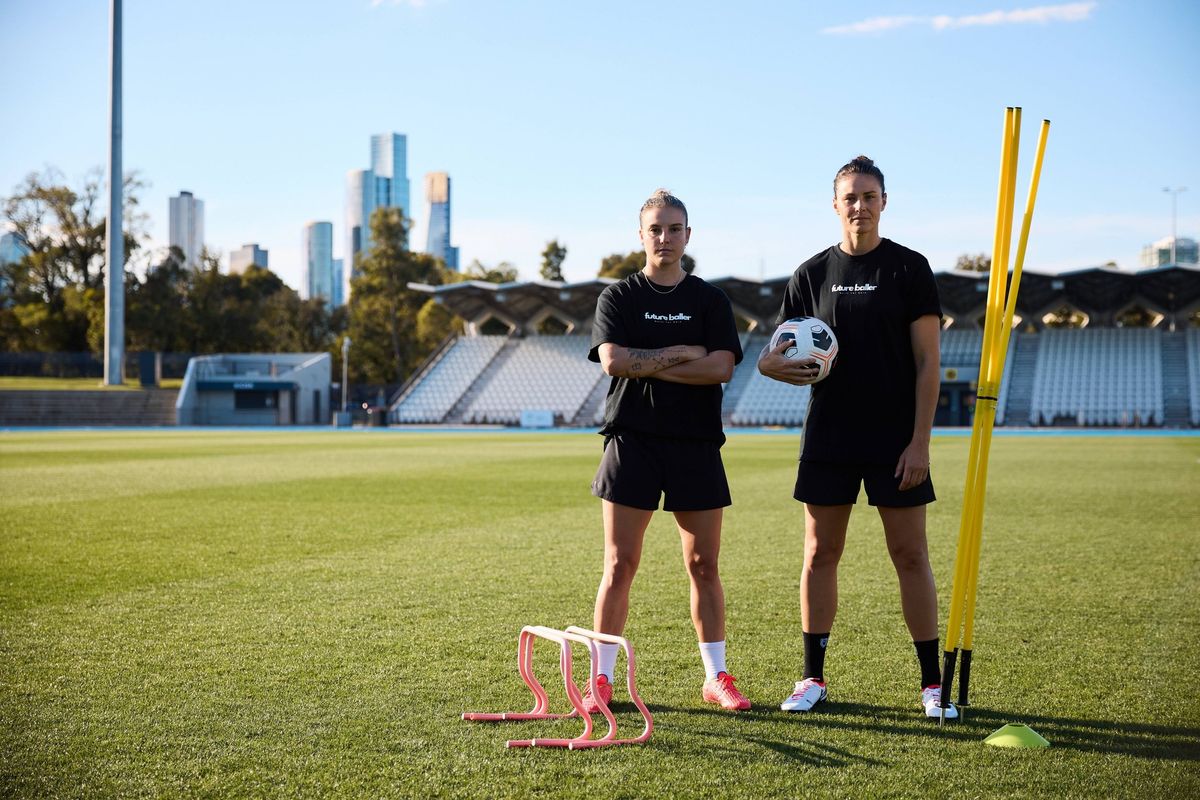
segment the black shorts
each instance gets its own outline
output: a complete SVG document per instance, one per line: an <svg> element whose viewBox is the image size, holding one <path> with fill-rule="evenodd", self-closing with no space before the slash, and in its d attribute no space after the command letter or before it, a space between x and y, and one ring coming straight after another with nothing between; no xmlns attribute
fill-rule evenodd
<svg viewBox="0 0 1200 800"><path fill-rule="evenodd" d="M797 501L819 505L843 505L856 503L861 483L865 487L869 504L873 506L894 507L912 507L928 504L936 500L931 477L927 476L924 482L908 490L900 491L898 487L901 479L894 476L895 467L871 464L841 464L807 461L800 461L793 496Z"/></svg>
<svg viewBox="0 0 1200 800"><path fill-rule="evenodd" d="M732 504L718 442L665 439L625 432L606 437L603 456L591 488L593 495L618 504L646 510L658 510L660 496L665 495L663 511L695 511L722 508Z"/></svg>

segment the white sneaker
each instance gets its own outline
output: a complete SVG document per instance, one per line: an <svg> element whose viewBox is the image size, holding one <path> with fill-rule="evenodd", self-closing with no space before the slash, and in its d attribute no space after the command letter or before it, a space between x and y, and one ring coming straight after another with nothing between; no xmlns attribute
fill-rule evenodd
<svg viewBox="0 0 1200 800"><path fill-rule="evenodd" d="M941 691L940 686L930 686L922 690L921 695L921 702L924 708L927 717L940 719L942 715L941 700ZM954 719L958 717L958 709L951 703L945 710L945 719Z"/></svg>
<svg viewBox="0 0 1200 800"><path fill-rule="evenodd" d="M816 680L812 678L806 678L800 682L797 682L793 693L779 705L781 710L791 712L808 712L818 703L827 699L827 691L825 683Z"/></svg>

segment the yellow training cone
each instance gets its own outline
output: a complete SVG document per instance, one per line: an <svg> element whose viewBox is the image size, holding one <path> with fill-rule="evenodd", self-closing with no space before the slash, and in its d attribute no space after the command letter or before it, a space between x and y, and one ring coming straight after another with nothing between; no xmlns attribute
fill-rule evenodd
<svg viewBox="0 0 1200 800"><path fill-rule="evenodd" d="M1050 743L1032 729L1023 724L1007 724L987 737L984 741L985 744L1001 747L1016 748L1042 748L1049 747Z"/></svg>

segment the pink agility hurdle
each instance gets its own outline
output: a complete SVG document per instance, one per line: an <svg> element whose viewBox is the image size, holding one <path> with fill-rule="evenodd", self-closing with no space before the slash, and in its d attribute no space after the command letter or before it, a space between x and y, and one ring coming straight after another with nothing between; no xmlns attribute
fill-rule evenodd
<svg viewBox="0 0 1200 800"><path fill-rule="evenodd" d="M625 744L640 744L649 739L653 728L652 716L636 691L634 653L630 642L622 637L599 633L575 626L560 630L542 626L525 626L518 637L518 666L521 677L533 695L535 706L528 712L484 713L472 712L462 713L462 720L488 722L548 719L582 718L584 731L575 738L544 738L506 741L506 747L564 747L570 749L583 749ZM614 716L597 691L597 642L620 645L627 657L627 687L632 700L644 718L646 724L641 734L634 738L616 739L617 724ZM560 669L572 711L565 713L549 712L549 701L546 691L534 675L532 661L534 642L538 637L558 643L560 647ZM591 716L583 710L583 699L573 679L572 641L588 648L590 666L588 679L591 693L608 725L608 732L603 736L592 740L593 726Z"/></svg>

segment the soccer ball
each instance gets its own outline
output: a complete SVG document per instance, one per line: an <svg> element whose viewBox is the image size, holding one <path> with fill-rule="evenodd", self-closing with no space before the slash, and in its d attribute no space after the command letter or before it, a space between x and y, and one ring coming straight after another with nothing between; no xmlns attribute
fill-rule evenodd
<svg viewBox="0 0 1200 800"><path fill-rule="evenodd" d="M822 321L814 317L800 317L787 320L778 327L771 338L770 347L773 350L786 340L793 343L783 351L785 357L807 363L814 363L820 368L814 383L827 377L834 365L838 351L837 340L831 328Z"/></svg>

